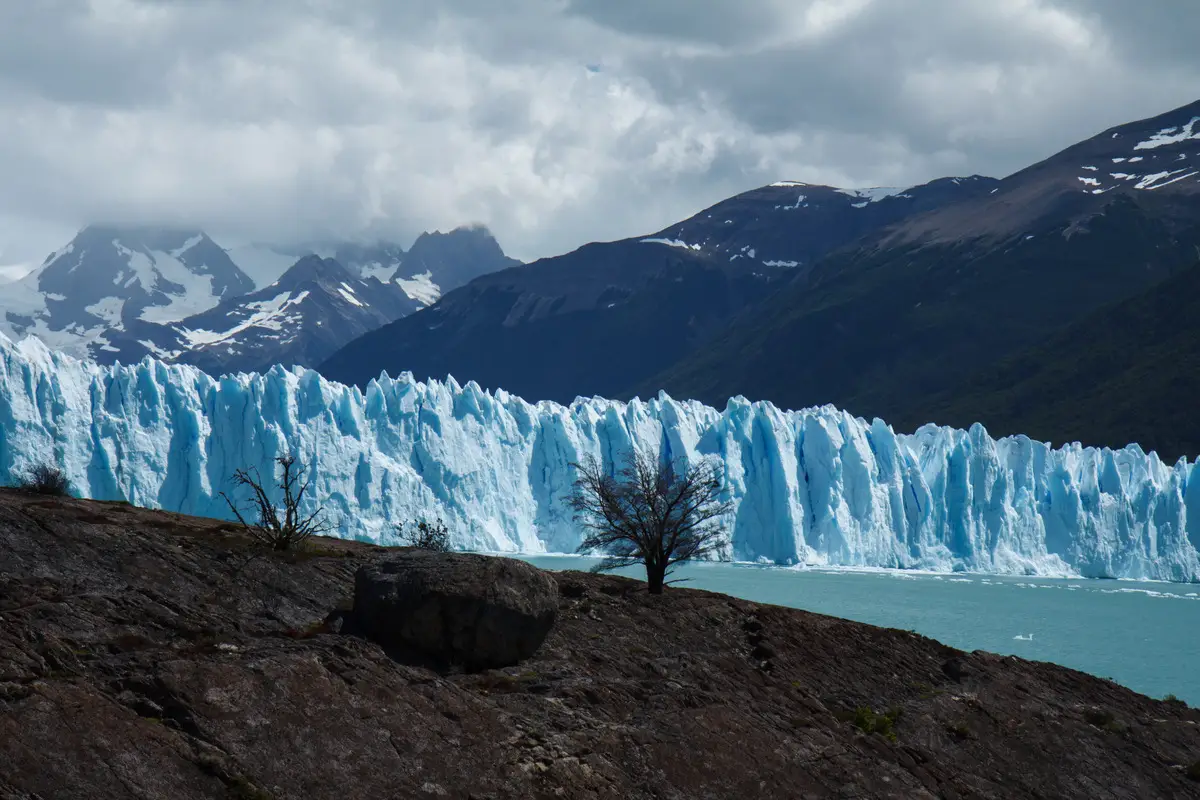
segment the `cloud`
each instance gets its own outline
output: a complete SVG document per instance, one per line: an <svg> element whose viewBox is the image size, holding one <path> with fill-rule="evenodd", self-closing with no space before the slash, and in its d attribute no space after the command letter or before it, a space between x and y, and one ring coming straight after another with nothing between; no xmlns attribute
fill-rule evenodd
<svg viewBox="0 0 1200 800"><path fill-rule="evenodd" d="M911 184L947 174L1006 174L1099 130L1192 101L1200 84L1199 22L1181 1L1130 5L1119 0L1015 0L1003 3L965 3L960 0L764 0L752 4L733 0L431 0L398 3L391 0L43 0L0 6L0 265L41 259L73 229L91 221L194 224L225 240L293 241L332 237L386 236L406 243L422 230L480 221L492 228L507 250L524 259L562 252L588 241L649 233L736 192L782 178L856 186Z"/></svg>

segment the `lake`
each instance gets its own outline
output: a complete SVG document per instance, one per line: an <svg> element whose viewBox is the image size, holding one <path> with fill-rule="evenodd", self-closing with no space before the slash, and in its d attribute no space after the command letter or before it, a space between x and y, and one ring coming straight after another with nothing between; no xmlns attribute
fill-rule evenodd
<svg viewBox="0 0 1200 800"><path fill-rule="evenodd" d="M864 571L780 568L748 564L702 563L682 567L675 576L691 579L684 586L718 592L753 601L782 605L888 627L911 630L968 651L978 649L1060 664L1109 679L1156 698L1171 694L1200 707L1200 585L1101 580L1012 577L961 574L945 575L903 571ZM596 560L572 556L522 556L525 560L547 570L588 569ZM641 578L636 569L617 573Z"/></svg>

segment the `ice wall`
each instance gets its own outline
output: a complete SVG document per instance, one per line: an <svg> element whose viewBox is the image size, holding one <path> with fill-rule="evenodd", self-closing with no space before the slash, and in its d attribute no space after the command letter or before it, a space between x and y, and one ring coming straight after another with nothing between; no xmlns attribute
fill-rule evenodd
<svg viewBox="0 0 1200 800"><path fill-rule="evenodd" d="M476 385L381 378L362 392L300 369L213 378L193 368L146 360L134 366L100 367L51 352L33 338L16 344L0 336L0 480L7 482L27 464L51 457L86 496L203 515L229 516L219 494L237 467L255 466L266 474L277 454L292 452L313 465L314 489L343 536L389 542L395 522L439 515L451 526L458 547L505 552L571 552L581 538L564 502L574 480L570 463L590 453L614 465L633 448L665 449L674 458L720 457L734 509L729 520L734 558L794 563L1191 580L1200 580L1200 481L1184 460L1171 468L1134 445L1121 450L1049 447L1022 437L993 440L979 424L966 431L925 425L914 435L896 435L882 420L868 423L831 407L785 412L770 404L732 399L723 411L662 396L649 401L578 400L569 407L481 391Z"/></svg>

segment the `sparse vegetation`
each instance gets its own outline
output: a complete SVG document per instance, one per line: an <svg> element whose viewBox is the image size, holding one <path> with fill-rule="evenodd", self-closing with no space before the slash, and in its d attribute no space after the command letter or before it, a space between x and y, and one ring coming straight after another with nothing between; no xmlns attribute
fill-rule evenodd
<svg viewBox="0 0 1200 800"><path fill-rule="evenodd" d="M25 492L43 495L61 497L67 497L71 495L70 483L65 473L57 467L49 464L42 463L28 467L18 478L17 488Z"/></svg>
<svg viewBox="0 0 1200 800"><path fill-rule="evenodd" d="M947 725L947 733L957 740L962 741L972 738L970 730L965 723L961 722Z"/></svg>
<svg viewBox="0 0 1200 800"><path fill-rule="evenodd" d="M432 523L423 519L415 523L400 523L397 527L397 533L400 540L404 545L420 549L438 552L446 552L451 551L449 532L442 520L438 519Z"/></svg>
<svg viewBox="0 0 1200 800"><path fill-rule="evenodd" d="M726 537L718 520L730 511L730 502L719 499L722 486L718 467L710 461L680 469L672 462L641 452L634 454L629 464L615 475L611 474L592 456L575 466L578 476L569 504L588 533L579 547L580 552L599 551L606 557L594 570L603 571L640 564L645 567L649 594L661 594L673 569L677 564L719 553Z"/></svg>
<svg viewBox="0 0 1200 800"><path fill-rule="evenodd" d="M1119 722L1111 711L1094 707L1085 709L1083 716L1085 721L1089 724L1110 732L1118 733L1124 730L1124 726Z"/></svg>
<svg viewBox="0 0 1200 800"><path fill-rule="evenodd" d="M276 485L283 495L282 517L279 509L272 501L257 469L238 469L233 476L234 486L250 488L252 495L249 512L255 521L248 520L229 496L222 491L221 495L244 528L259 542L277 551L293 550L311 538L331 530L331 526L323 521L321 506L306 516L301 511L302 502L310 484L310 478L301 482L300 476L305 467L292 455L275 458L281 472Z"/></svg>
<svg viewBox="0 0 1200 800"><path fill-rule="evenodd" d="M894 708L882 714L878 714L868 707L863 706L855 709L851 720L856 727L868 734L877 733L894 742L897 738L894 727L901 715L901 709Z"/></svg>

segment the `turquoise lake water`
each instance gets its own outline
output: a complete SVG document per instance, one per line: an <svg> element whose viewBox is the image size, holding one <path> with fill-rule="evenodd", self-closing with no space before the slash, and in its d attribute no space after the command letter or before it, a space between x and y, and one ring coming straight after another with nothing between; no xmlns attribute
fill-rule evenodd
<svg viewBox="0 0 1200 800"><path fill-rule="evenodd" d="M888 627L912 630L963 650L983 650L1057 663L1115 681L1158 699L1169 693L1200 707L1200 585L1124 581L928 574L899 571L834 571L720 563L685 565L675 576L691 578L684 586L719 592L754 601L793 607ZM530 556L523 559L548 570L589 569L595 560L568 556ZM640 578L635 569L618 573Z"/></svg>

